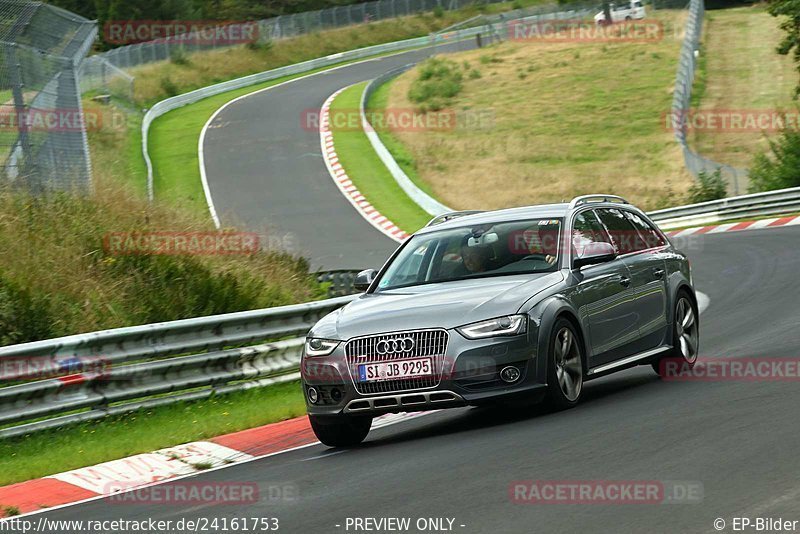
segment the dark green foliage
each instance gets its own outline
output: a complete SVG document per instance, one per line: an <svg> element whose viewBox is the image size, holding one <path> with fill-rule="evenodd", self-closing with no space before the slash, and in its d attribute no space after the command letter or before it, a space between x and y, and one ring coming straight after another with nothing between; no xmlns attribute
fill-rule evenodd
<svg viewBox="0 0 800 534"><path fill-rule="evenodd" d="M419 111L423 112L440 110L449 104L451 99L461 91L463 77L460 65L452 60L436 58L427 59L420 67L418 77L413 81L408 94L409 100L418 105Z"/></svg>
<svg viewBox="0 0 800 534"><path fill-rule="evenodd" d="M697 182L689 188L689 199L690 203L698 203L725 198L727 194L727 186L725 181L721 174L720 168L712 173L700 172L697 178Z"/></svg>
<svg viewBox="0 0 800 534"><path fill-rule="evenodd" d="M0 346L31 341L53 337L53 320L52 311L46 295L33 296L30 292L12 281L4 279L0 274Z"/></svg>
<svg viewBox="0 0 800 534"><path fill-rule="evenodd" d="M774 16L780 18L781 22L780 27L785 33L784 37L778 47L777 51L779 54L788 55L793 51L794 59L797 65L798 70L800 70L800 2L797 0L769 0L767 3L769 13ZM800 96L800 85L798 85L796 92L796 96Z"/></svg>
<svg viewBox="0 0 800 534"><path fill-rule="evenodd" d="M770 148L766 153L757 155L750 170L750 192L758 192L800 186L800 132L792 129L785 129L778 138L770 141Z"/></svg>

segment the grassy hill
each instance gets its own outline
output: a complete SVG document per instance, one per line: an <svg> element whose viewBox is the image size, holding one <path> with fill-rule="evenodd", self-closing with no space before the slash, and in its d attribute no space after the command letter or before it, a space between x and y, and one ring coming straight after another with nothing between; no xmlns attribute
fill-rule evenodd
<svg viewBox="0 0 800 534"><path fill-rule="evenodd" d="M604 42L584 40L573 42L514 41L449 57L463 69L462 89L447 106L459 113L493 117L492 123L478 128L466 126L446 131L411 131L391 130L391 136L403 146L419 179L427 183L439 199L453 208L495 208L568 199L578 194L601 191L620 194L648 209L672 205L681 198L691 182L671 133L665 127L664 114L670 107L685 11L661 11L652 14L663 26L663 39L637 42ZM424 66L413 69L392 83L384 105L400 109L419 106L409 98L409 91Z"/></svg>

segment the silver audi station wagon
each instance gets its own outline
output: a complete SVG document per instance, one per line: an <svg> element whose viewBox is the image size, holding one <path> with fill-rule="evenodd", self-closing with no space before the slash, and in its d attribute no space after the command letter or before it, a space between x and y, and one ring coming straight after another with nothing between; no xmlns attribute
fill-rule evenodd
<svg viewBox="0 0 800 534"><path fill-rule="evenodd" d="M369 270L359 273L355 286L366 293L319 321L308 334L301 365L302 383L311 425L321 442L330 446L353 446L366 439L373 417L385 413L436 409L517 399L544 400L557 410L571 407L580 402L584 381L640 364L652 365L658 373L667 357L691 368L697 358L699 339L698 309L688 260L642 211L613 194L575 197L571 202L482 212L456 212L439 216L403 243L379 271Z"/></svg>

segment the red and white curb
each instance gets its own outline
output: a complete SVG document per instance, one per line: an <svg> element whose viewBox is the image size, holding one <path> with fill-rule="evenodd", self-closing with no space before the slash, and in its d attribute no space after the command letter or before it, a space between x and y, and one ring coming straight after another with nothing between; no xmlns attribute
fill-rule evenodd
<svg viewBox="0 0 800 534"><path fill-rule="evenodd" d="M297 418L213 438L207 441L194 442L69 471L0 488L0 522L10 518L2 519L3 510L12 507L24 515L46 511L134 491L220 469L319 444L306 416ZM385 427L432 413L427 411L384 415L374 419L372 429Z"/></svg>
<svg viewBox="0 0 800 534"><path fill-rule="evenodd" d="M753 221L740 222L689 228L680 230L666 231L666 235L672 237L682 237L691 235L712 234L726 232L730 232L797 225L800 225L800 216L790 216L788 217L772 218Z"/></svg>
<svg viewBox="0 0 800 534"><path fill-rule="evenodd" d="M377 229L392 239L398 242L402 242L410 236L377 210L371 204L357 188L353 183L340 163L334 144L333 135L330 128L330 105L339 94L347 88L347 86L333 93L322 105L319 124L320 130L321 151L327 168L334 182L345 197L364 218Z"/></svg>

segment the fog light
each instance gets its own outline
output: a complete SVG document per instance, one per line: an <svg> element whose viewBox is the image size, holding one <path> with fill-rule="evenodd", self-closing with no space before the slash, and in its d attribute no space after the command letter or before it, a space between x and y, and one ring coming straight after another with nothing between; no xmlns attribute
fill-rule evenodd
<svg viewBox="0 0 800 534"><path fill-rule="evenodd" d="M507 383L511 383L515 382L520 378L521 374L519 369L513 366L507 366L500 371L500 377L503 381Z"/></svg>
<svg viewBox="0 0 800 534"><path fill-rule="evenodd" d="M337 388L333 388L330 393L331 397L333 401L338 403L342 398L342 391Z"/></svg>
<svg viewBox="0 0 800 534"><path fill-rule="evenodd" d="M315 404L318 402L319 398L319 394L317 390L313 387L309 387L307 391L307 395L310 402L310 403Z"/></svg>

